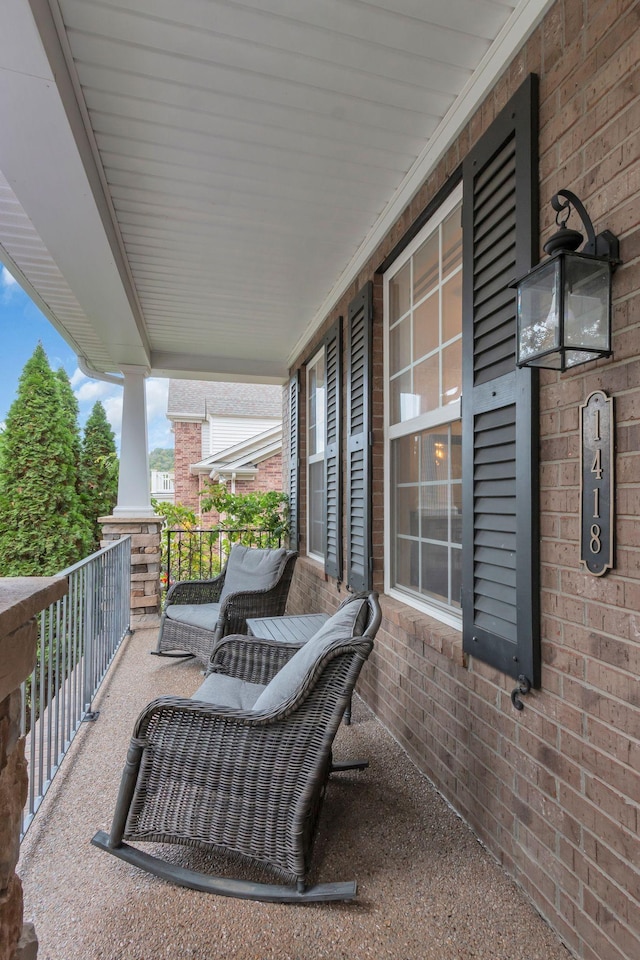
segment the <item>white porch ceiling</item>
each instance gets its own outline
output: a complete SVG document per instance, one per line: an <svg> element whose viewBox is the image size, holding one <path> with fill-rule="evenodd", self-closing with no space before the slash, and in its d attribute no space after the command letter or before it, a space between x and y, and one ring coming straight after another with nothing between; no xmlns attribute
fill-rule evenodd
<svg viewBox="0 0 640 960"><path fill-rule="evenodd" d="M98 371L116 371L127 365L144 366L157 375L282 381L293 353L324 316L551 3L544 0L179 0L4 0L0 33L0 257L82 358Z"/></svg>

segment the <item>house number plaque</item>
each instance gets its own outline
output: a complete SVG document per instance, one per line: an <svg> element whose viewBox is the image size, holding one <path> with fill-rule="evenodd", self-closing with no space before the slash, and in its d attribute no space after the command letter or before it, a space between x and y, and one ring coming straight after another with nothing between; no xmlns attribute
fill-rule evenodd
<svg viewBox="0 0 640 960"><path fill-rule="evenodd" d="M601 391L594 391L581 406L581 546L580 561L593 576L601 576L614 566L614 527L613 506L614 490L613 475L614 467L613 444L614 431L613 400Z"/></svg>

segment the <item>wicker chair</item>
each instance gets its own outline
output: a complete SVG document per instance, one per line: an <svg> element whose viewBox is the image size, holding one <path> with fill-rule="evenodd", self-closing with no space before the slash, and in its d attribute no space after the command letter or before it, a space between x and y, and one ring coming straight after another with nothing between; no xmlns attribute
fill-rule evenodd
<svg viewBox="0 0 640 960"><path fill-rule="evenodd" d="M328 883L306 888L305 883L328 774L362 764L332 764L332 742L359 674L371 650L381 617L376 593L350 598L305 646L288 649L283 643L233 635L220 641L213 654L208 675L192 699L165 696L152 701L138 718L129 750L110 834L100 830L93 839L94 845L161 878L202 891L250 899L289 903L352 899L356 893L356 882ZM251 860L274 870L284 883L267 883L212 876L181 867L133 847L122 841L174 843L213 849Z"/></svg>
<svg viewBox="0 0 640 960"><path fill-rule="evenodd" d="M208 580L183 581L175 584L168 590L155 655L183 658L196 658L206 667L215 644L226 635L247 633L246 619L258 617L280 616L284 614L297 554L293 551L251 548L234 544L226 565L218 577Z"/></svg>

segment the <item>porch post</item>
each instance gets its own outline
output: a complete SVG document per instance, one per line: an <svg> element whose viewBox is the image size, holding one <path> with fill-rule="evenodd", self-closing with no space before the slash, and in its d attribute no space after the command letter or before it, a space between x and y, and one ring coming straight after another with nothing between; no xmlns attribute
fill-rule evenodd
<svg viewBox="0 0 640 960"><path fill-rule="evenodd" d="M145 390L145 378L148 372L144 367L122 367L124 378L120 463L118 494L117 505L114 510L114 517L141 517L154 515L150 499L150 482L148 460L148 445Z"/></svg>
<svg viewBox="0 0 640 960"><path fill-rule="evenodd" d="M145 387L146 367L126 366L122 368L124 381L118 500L112 516L100 518L103 532L102 545L127 535L131 535L131 580L130 611L132 628L158 625L160 601L161 518L155 515L151 505Z"/></svg>

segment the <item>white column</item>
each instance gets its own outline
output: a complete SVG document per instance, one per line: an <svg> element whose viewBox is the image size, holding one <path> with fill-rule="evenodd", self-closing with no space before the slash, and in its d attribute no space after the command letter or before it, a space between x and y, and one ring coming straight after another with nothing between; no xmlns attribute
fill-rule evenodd
<svg viewBox="0 0 640 960"><path fill-rule="evenodd" d="M142 367L121 367L124 376L123 397L123 404L118 499L113 515L117 517L137 517L154 516L150 495L150 482L148 460L148 447L145 384L145 378L148 371Z"/></svg>

